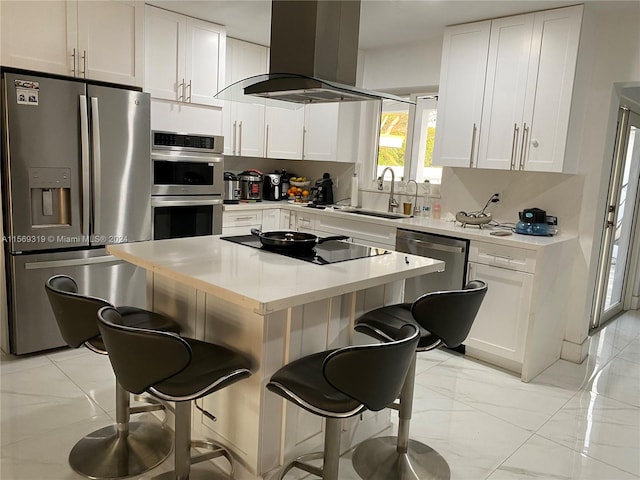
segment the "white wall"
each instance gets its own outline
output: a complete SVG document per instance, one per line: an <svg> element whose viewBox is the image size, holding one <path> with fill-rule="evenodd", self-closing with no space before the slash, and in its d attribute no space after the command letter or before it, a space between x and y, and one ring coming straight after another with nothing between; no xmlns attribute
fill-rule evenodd
<svg viewBox="0 0 640 480"><path fill-rule="evenodd" d="M566 320L566 347L562 355L584 355L590 320L591 307L602 229L608 179L611 163L619 98L618 92L621 87L640 80L640 2L586 2L571 120L567 154L579 164L577 175L533 173L444 168L441 189L442 212L474 209L482 207L491 193L503 193L503 203L491 208L498 221L517 222L517 212L525 207L540 207L559 217L560 228L579 234L579 249L576 253L570 302L570 316ZM416 85L430 85L439 83L440 61L434 61L436 50L442 47L441 43L434 42L428 45L369 51L365 52L364 87L383 90Z"/></svg>
<svg viewBox="0 0 640 480"><path fill-rule="evenodd" d="M362 84L364 88L375 90L387 90L401 93L410 92L419 93L430 92L439 84L439 75L442 51L442 38L437 38L429 42L413 44L407 44L396 47L362 51L359 61L363 66Z"/></svg>

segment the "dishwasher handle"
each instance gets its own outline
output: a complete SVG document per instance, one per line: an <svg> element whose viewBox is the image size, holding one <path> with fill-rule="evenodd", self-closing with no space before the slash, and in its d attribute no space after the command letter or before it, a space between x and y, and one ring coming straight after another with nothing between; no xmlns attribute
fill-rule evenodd
<svg viewBox="0 0 640 480"><path fill-rule="evenodd" d="M413 244L417 244L421 247L451 253L456 253L460 254L465 252L465 247L453 246L430 242L417 239L413 239L409 240L405 240L407 245Z"/></svg>

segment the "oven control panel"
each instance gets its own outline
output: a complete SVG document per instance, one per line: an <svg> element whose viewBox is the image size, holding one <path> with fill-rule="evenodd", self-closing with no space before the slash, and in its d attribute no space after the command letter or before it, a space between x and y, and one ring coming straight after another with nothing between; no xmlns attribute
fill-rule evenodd
<svg viewBox="0 0 640 480"><path fill-rule="evenodd" d="M153 145L153 149L189 150L192 151L201 151L213 153L223 153L223 136L215 136L188 134L159 131L152 131Z"/></svg>

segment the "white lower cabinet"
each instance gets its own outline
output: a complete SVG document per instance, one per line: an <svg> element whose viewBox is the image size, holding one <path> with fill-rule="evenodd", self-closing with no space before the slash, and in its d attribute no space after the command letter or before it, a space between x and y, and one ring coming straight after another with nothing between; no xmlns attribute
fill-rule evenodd
<svg viewBox="0 0 640 480"><path fill-rule="evenodd" d="M361 221L355 221L350 218L340 218L325 216L318 216L315 226L317 234L323 236L346 234L344 235L349 235L351 242L374 247L395 250L395 244L396 228L378 224Z"/></svg>
<svg viewBox="0 0 640 480"><path fill-rule="evenodd" d="M246 235L250 234L252 228L262 228L263 211L259 210L245 210L241 211L227 211L223 213L223 222L222 235Z"/></svg>
<svg viewBox="0 0 640 480"><path fill-rule="evenodd" d="M527 250L472 241L469 254L468 281L477 279L485 281L488 285L488 289L480 309L465 343L469 355L520 373L524 359L527 331L532 314L532 295L534 282L535 252Z"/></svg>

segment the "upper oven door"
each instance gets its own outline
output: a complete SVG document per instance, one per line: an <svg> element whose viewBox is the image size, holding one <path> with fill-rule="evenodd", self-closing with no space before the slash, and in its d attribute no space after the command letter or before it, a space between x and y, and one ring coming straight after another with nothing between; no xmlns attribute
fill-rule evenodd
<svg viewBox="0 0 640 480"><path fill-rule="evenodd" d="M218 154L202 154L171 151L152 151L152 195L222 195L224 190L223 179L223 156Z"/></svg>

